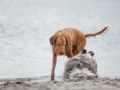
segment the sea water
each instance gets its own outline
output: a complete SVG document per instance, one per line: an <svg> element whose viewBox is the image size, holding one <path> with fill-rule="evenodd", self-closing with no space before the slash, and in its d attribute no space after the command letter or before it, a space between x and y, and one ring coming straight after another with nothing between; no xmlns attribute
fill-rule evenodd
<svg viewBox="0 0 120 90"><path fill-rule="evenodd" d="M95 37L88 38L87 43L85 47L88 51L92 50L95 54L94 57L98 64L98 74L100 77L104 77L119 78L120 76L120 20L120 1L118 0L81 0L0 0L0 78L25 78L30 77L49 76L51 75L52 63L52 47L49 42L49 38L58 30L65 28L76 28L84 33L93 33L101 30L108 25L108 30L104 36L100 35ZM68 60L66 56L58 57L57 62L55 73L56 76L62 76L65 62Z"/></svg>

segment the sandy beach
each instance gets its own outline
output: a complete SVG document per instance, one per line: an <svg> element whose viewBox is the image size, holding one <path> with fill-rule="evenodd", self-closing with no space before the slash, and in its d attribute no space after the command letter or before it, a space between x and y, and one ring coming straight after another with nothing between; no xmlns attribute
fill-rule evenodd
<svg viewBox="0 0 120 90"><path fill-rule="evenodd" d="M106 78L99 78L101 77L87 80L86 79L80 80L74 80L58 81L37 81L33 80L27 81L20 81L14 82L16 81L7 82L0 84L0 90L114 90L112 89L116 90L120 90L120 79L118 78L114 79Z"/></svg>
<svg viewBox="0 0 120 90"><path fill-rule="evenodd" d="M0 90L120 90L120 0L0 0ZM60 76L62 76L65 63L68 58L66 57L58 57L56 69L55 74L55 81L49 81L51 71L52 67L52 50L51 46L49 42L49 38L58 30L65 28L75 28L80 30L84 33L92 33L96 32L107 26L109 26L109 31L103 37L102 35L95 38L91 38L87 39L86 47L84 48L90 51L95 51L95 58L97 62L98 66L98 74L99 78L90 79L88 80L84 79L80 80L70 80L62 81ZM108 76L110 78L104 78Z"/></svg>

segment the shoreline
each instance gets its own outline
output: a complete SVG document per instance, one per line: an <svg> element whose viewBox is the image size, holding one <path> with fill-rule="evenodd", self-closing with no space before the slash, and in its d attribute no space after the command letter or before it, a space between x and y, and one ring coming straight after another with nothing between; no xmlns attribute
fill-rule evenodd
<svg viewBox="0 0 120 90"><path fill-rule="evenodd" d="M98 78L88 79L84 79L75 81L73 80L57 81L44 81L38 80L37 82L37 80L21 81L22 80L18 81L9 81L5 82L2 84L0 84L0 90L81 90L79 89L84 90L94 90L92 89L99 90L114 90L112 89L116 90L120 90L120 78L118 78L112 79L108 77L104 78L100 77Z"/></svg>

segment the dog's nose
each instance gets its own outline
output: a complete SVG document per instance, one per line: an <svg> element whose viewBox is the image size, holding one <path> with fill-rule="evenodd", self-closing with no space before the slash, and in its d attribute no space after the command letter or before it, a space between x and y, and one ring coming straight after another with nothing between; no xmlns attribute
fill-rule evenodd
<svg viewBox="0 0 120 90"><path fill-rule="evenodd" d="M63 55L62 51L60 54L61 55Z"/></svg>

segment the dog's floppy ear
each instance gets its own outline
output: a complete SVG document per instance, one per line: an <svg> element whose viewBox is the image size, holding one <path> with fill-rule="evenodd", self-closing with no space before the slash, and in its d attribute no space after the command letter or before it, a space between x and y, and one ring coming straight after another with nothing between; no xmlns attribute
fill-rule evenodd
<svg viewBox="0 0 120 90"><path fill-rule="evenodd" d="M50 43L52 46L55 41L57 37L58 36L54 35L50 37Z"/></svg>

